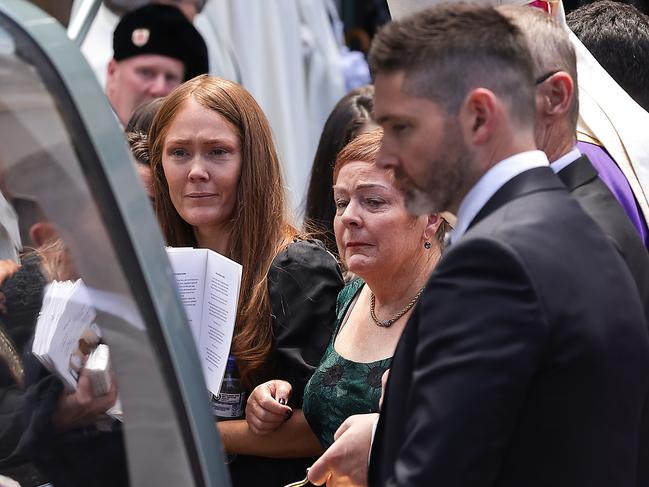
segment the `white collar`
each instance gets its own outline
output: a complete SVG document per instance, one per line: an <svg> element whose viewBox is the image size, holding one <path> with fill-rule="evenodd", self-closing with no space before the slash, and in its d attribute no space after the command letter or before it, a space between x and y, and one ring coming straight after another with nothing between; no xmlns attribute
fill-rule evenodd
<svg viewBox="0 0 649 487"><path fill-rule="evenodd" d="M469 191L461 202L457 215L457 223L450 237L450 243L457 242L464 234L473 220L488 201L503 185L516 176L530 169L538 167L548 166L549 162L543 151L535 150L516 154L501 161L490 168Z"/></svg>
<svg viewBox="0 0 649 487"><path fill-rule="evenodd" d="M551 167L555 173L559 173L563 169L576 160L581 157L581 153L575 145L571 151L565 154L556 160L550 163Z"/></svg>

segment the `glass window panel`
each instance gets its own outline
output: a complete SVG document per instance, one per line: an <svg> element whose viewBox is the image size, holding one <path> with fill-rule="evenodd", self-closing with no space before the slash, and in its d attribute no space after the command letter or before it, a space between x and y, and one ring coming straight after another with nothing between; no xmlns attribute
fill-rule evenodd
<svg viewBox="0 0 649 487"><path fill-rule="evenodd" d="M138 258L130 243L116 207L110 206L111 195L98 160L87 160L94 150L85 136L85 130L93 131L93 127L70 127L76 116L57 93L56 83L39 72L34 53L23 38L18 41L0 22L0 189L4 202L0 199L0 258L12 258L13 249L20 246L21 255L38 263L33 267L44 276L44 284L58 281L82 279L104 340L110 346L111 364L117 379L124 420L121 425L109 420L102 422L99 434L91 427L56 436L61 449L48 452L54 457L72 455L75 446L84 446L84 436L95 434L107 441L82 451L79 460L102 462L102 452L113 455L108 445L123 427L131 485L213 485L215 471L222 477L224 470L218 457L219 466L200 464L198 457L205 454L195 443L195 423L169 361L175 352L167 350L163 334L180 331L159 326L154 301L177 301L177 296L169 296L170 283L161 284L160 295L150 297L142 270L151 264L143 254ZM120 171L129 171L135 182L124 190L137 218L153 218L143 191L135 186L136 172L127 164L122 164ZM10 389L19 395L20 371L15 378L9 373L0 385L0 412L4 413L6 392ZM33 390L45 379L31 377L27 366L22 378ZM13 349L22 357L28 354L31 344L19 339ZM0 474L17 472L5 456L0 456ZM0 441L20 442L20 432L4 437L4 425L0 423ZM13 329L5 323L4 332L11 344ZM29 421L19 424L18 430L26 430L33 425ZM35 319L30 319L22 329L33 330ZM191 344L179 354L196 354ZM192 344L187 330L181 330L188 335L179 342ZM20 311L18 306L7 310L7 316ZM210 434L216 435L212 424L205 422ZM7 359L0 346L0 362ZM23 364L34 364L33 359L26 357ZM202 381L199 368L197 376L189 379ZM37 396L44 403L53 399Z"/></svg>

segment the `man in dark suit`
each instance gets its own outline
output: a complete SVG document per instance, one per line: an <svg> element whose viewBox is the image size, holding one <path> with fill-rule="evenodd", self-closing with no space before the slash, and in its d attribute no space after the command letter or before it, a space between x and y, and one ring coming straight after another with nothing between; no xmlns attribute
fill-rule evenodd
<svg viewBox="0 0 649 487"><path fill-rule="evenodd" d="M641 302L628 268L594 221L586 215L548 165L546 155L534 149L534 73L522 32L493 8L458 6L435 8L387 26L375 38L369 58L375 77L375 117L385 132L380 164L393 168L407 191L409 206L415 213L448 210L459 217L450 244L402 335L394 357L371 453L368 482L372 486L610 487L636 485L643 414L649 388L649 338ZM319 483L363 485L361 441L369 442L371 423L361 415L343 424L334 444L313 467L309 477Z"/></svg>
<svg viewBox="0 0 649 487"><path fill-rule="evenodd" d="M550 166L555 171L570 193L580 204L584 210L600 227L623 258L637 286L647 319L649 322L649 256L640 237L621 205L601 179L587 155L581 153L576 144L578 109L578 98L576 57L573 46L566 31L553 19L539 10L514 6L505 6L497 8L512 20L525 33L532 57L537 84L535 136L538 147L545 152L551 162ZM638 486L649 486L649 412L645 412L645 421L642 427L644 441L641 445L638 466ZM621 173L611 158L600 160L611 165L607 170L609 174Z"/></svg>
<svg viewBox="0 0 649 487"><path fill-rule="evenodd" d="M552 18L538 9L506 5L497 9L511 19L525 34L531 54L536 82L536 106L535 137L538 148L546 153L552 167L573 197L578 201L586 213L598 224L614 245L626 263L635 281L645 308L645 316L649 318L649 256L637 232L621 206L609 189L600 179L597 172L586 155L582 154L577 147L576 134L579 108L578 97L576 55L566 30ZM612 159L607 159L612 166L607 171L619 170Z"/></svg>

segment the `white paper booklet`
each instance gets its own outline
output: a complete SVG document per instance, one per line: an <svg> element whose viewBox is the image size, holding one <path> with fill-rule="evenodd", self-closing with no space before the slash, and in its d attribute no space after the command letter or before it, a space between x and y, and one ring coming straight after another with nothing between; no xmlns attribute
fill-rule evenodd
<svg viewBox="0 0 649 487"><path fill-rule="evenodd" d="M52 372L59 376L69 390L75 389L79 374L83 366L84 357L99 343L100 332L95 322L95 312L90 302L87 291L81 279L74 282L70 281L54 281L46 286L41 310L37 321L32 351L38 360Z"/></svg>
<svg viewBox="0 0 649 487"><path fill-rule="evenodd" d="M167 252L171 263L179 294L185 309L200 358L208 390L215 395L219 393L228 357L233 334L237 311L242 273L241 265L209 249L179 248L168 247Z"/></svg>

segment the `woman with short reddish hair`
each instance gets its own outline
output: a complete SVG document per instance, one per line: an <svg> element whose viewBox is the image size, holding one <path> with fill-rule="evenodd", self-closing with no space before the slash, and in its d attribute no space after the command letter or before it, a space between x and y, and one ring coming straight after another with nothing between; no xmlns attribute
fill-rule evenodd
<svg viewBox="0 0 649 487"><path fill-rule="evenodd" d="M337 311L333 337L320 364L304 390L304 415L310 427L304 434L320 444L320 451L330 446L336 431L348 416L379 411L382 375L389 369L394 351L408 319L441 254L444 236L449 226L438 213L416 217L408 213L402 188L390 170L380 168L376 163L382 141L382 129L358 136L338 154L333 174L335 210L334 229L340 257L347 269L357 277L348 283L338 296ZM282 422L289 408L278 401L290 395L290 385L284 381L276 380L257 387L248 401L247 420L252 430L262 438L272 437L284 428Z"/></svg>

